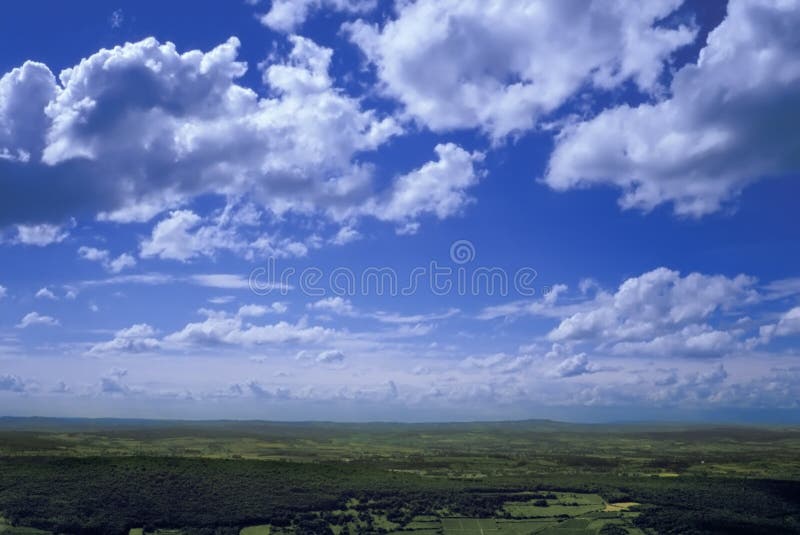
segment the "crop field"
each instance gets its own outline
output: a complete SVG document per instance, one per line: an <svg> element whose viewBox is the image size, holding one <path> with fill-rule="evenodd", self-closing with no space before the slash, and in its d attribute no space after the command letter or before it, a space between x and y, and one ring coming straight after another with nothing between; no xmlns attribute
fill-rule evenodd
<svg viewBox="0 0 800 535"><path fill-rule="evenodd" d="M457 535L494 534L499 532L496 521L492 519L448 518L445 518L441 520L443 533Z"/></svg>
<svg viewBox="0 0 800 535"><path fill-rule="evenodd" d="M711 427L668 425L584 426L542 421L450 424L295 424L260 422L161 422L114 420L0 419L0 534L242 535L477 534L592 534L601 535L683 533L800 533L800 429L783 427Z"/></svg>

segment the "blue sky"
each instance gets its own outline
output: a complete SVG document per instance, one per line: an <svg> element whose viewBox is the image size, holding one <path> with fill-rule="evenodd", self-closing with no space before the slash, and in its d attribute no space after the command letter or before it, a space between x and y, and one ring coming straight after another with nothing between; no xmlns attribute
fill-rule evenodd
<svg viewBox="0 0 800 535"><path fill-rule="evenodd" d="M30 2L7 7L0 30L0 413L18 415L366 420L553 418L576 420L667 419L795 420L800 388L800 284L796 206L800 185L800 52L793 31L800 20L800 3L760 0L721 2L628 2L267 0L259 2Z"/></svg>

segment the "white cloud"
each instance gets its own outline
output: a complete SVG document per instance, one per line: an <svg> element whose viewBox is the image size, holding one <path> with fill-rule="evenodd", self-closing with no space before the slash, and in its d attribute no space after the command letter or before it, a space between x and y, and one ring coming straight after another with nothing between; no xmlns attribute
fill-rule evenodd
<svg viewBox="0 0 800 535"><path fill-rule="evenodd" d="M4 374L0 376L0 391L21 392L25 392L28 388L28 383L20 377L15 375Z"/></svg>
<svg viewBox="0 0 800 535"><path fill-rule="evenodd" d="M151 237L141 243L140 255L144 258L155 257L185 261L200 255L212 256L217 249L229 249L233 250L245 247L231 229L223 230L216 226L200 226L202 218L190 210L177 210L171 212L168 217L157 224L153 229Z"/></svg>
<svg viewBox="0 0 800 535"><path fill-rule="evenodd" d="M541 299L533 300L522 300L504 304L487 307L481 311L477 318L488 320L499 318L507 318L526 315L535 315L553 317L562 317L566 311L574 309L574 307L560 306L556 307L554 306L560 295L567 291L568 287L563 284L555 284Z"/></svg>
<svg viewBox="0 0 800 535"><path fill-rule="evenodd" d="M420 217L429 214L442 219L458 214L472 200L466 192L477 183L482 173L475 169L484 156L450 143L435 146L438 159L397 177L388 187L378 186L373 179L373 165L360 162L360 155L376 150L403 131L397 120L362 107L362 101L337 88L329 72L333 51L302 37L291 35L292 49L286 57L261 64L267 97L237 83L247 66L236 60L239 42L235 37L208 52L191 51L180 54L172 43L160 43L153 38L99 51L60 74L57 82L44 65L28 64L24 71L48 88L31 109L5 110L0 123L25 111L25 120L38 126L24 143L30 156L23 160L6 158L8 171L0 175L0 195L9 208L0 212L0 224L17 223L20 242L42 245L64 240L69 232L54 223L80 211L96 212L98 219L124 222L149 220L171 208L140 246L140 256L187 261L225 250L251 258L257 253L281 257L304 256L320 242L316 236L303 241L257 233L262 209L279 217L291 211L304 216L322 216L341 225L331 243L344 244L361 237L355 226L359 217L370 216L397 224L399 233L417 232ZM206 218L184 207L193 198L211 193L225 198L228 203L222 212ZM134 265L134 258L127 253L115 258L100 253L94 258L115 273Z"/></svg>
<svg viewBox="0 0 800 535"><path fill-rule="evenodd" d="M655 377L599 383L590 386L582 382L580 388L567 394L567 404L590 406L669 407L688 407L741 406L742 398L731 404L732 397L739 397L744 388L751 389L740 383L730 383L728 372L723 364L717 364L712 367L680 374L678 370L659 370ZM779 403L786 403L787 397L782 397Z"/></svg>
<svg viewBox="0 0 800 535"><path fill-rule="evenodd" d="M745 186L761 179L794 173L800 170L800 136L795 126L800 118L800 52L795 35L800 21L800 6L794 1L762 0L730 0L727 18L711 32L696 64L687 65L674 75L668 98L653 104L625 105L602 112L597 117L568 126L559 136L544 181L557 191L602 184L616 185L624 191L620 203L623 207L649 210L662 203L672 203L676 214L698 217L719 210L725 202L735 198Z"/></svg>
<svg viewBox="0 0 800 535"><path fill-rule="evenodd" d="M310 310L335 314L347 317L369 318L386 324L401 325L401 329L396 333L411 334L417 329L423 335L432 327L424 323L447 319L458 315L461 311L456 308L450 308L443 312L422 314L400 314L386 311L366 312L357 310L350 300L338 296L334 296L321 299L313 303L309 303L306 307Z"/></svg>
<svg viewBox="0 0 800 535"><path fill-rule="evenodd" d="M777 323L769 324L762 326L759 333L762 342L767 343L774 337L788 336L800 334L800 306L793 308L781 315Z"/></svg>
<svg viewBox="0 0 800 535"><path fill-rule="evenodd" d="M343 245L359 240L362 236L360 232L354 228L350 226L344 226L339 229L334 237L330 240L332 244L337 245Z"/></svg>
<svg viewBox="0 0 800 535"><path fill-rule="evenodd" d="M152 351L161 347L161 344L156 337L156 332L154 328L147 324L136 324L128 328L117 331L114 338L110 341L96 344L91 347L89 351L90 354L138 353Z"/></svg>
<svg viewBox="0 0 800 535"><path fill-rule="evenodd" d="M281 314L287 312L288 308L286 304L282 302L275 302L268 306L251 304L240 307L237 313L239 317L260 317L270 313Z"/></svg>
<svg viewBox="0 0 800 535"><path fill-rule="evenodd" d="M468 357L462 361L461 366L467 369L475 369L481 371L489 371L501 374L518 374L528 369L534 361L533 357L529 355L510 355L503 353L500 353L483 357Z"/></svg>
<svg viewBox="0 0 800 535"><path fill-rule="evenodd" d="M133 391L125 384L124 379L129 373L126 369L114 368L101 378L100 381L99 389L102 394L115 395L125 395L129 394Z"/></svg>
<svg viewBox="0 0 800 535"><path fill-rule="evenodd" d="M553 350L546 356L563 358L569 355L573 364L579 361L568 353L574 346L583 344L588 355L617 355L629 357L662 357L681 358L720 357L745 348L743 337L747 331L741 324L722 326L724 314L735 314L744 309L762 304L763 296L757 292L757 279L743 275L732 277L694 273L685 275L663 267L624 280L614 292L605 291L594 282L591 294L585 286L577 296L568 294L566 285L557 285L541 299L519 301L485 308L479 315L478 319L489 320L501 318L512 319L528 315L558 320L558 324L543 338L553 343Z"/></svg>
<svg viewBox="0 0 800 535"><path fill-rule="evenodd" d="M742 275L731 278L720 275L706 275L695 272L682 277L679 272L663 268L659 268L623 282L614 294L601 293L588 303L587 309L565 317L547 336L554 341L601 339L607 342L631 340L647 340L686 324L704 320L717 311L731 308L756 299L757 295L754 289L755 279Z"/></svg>
<svg viewBox="0 0 800 535"><path fill-rule="evenodd" d="M200 274L189 277L191 282L200 286L224 289L249 289L249 279L237 274Z"/></svg>
<svg viewBox="0 0 800 535"><path fill-rule="evenodd" d="M116 275L101 279L93 279L81 281L79 284L83 287L90 287L114 285L134 284L151 285L164 285L180 280L173 276L162 273L144 273L146 274ZM200 284L192 279L187 279L187 282Z"/></svg>
<svg viewBox="0 0 800 535"><path fill-rule="evenodd" d="M774 300L792 296L800 295L800 277L794 277L792 278L782 279L769 282L764 287L766 298Z"/></svg>
<svg viewBox="0 0 800 535"><path fill-rule="evenodd" d="M7 288L1 285L0 286L0 299L3 299L7 294Z"/></svg>
<svg viewBox="0 0 800 535"><path fill-rule="evenodd" d="M87 246L81 246L78 250L78 254L83 259L99 263L108 271L112 273L119 273L124 270L136 266L136 259L131 255L127 253L123 253L115 258L111 256L109 251Z"/></svg>
<svg viewBox="0 0 800 535"><path fill-rule="evenodd" d="M740 344L732 333L714 329L707 325L691 324L679 330L644 340L624 341L615 344L611 351L616 354L635 356L651 356L658 357L662 356L683 357L718 357L723 356L740 347Z"/></svg>
<svg viewBox="0 0 800 535"><path fill-rule="evenodd" d="M313 303L308 304L306 307L312 310L335 313L339 315L348 316L355 315L356 313L355 309L350 300L345 299L339 296L334 296L321 299Z"/></svg>
<svg viewBox="0 0 800 535"><path fill-rule="evenodd" d="M410 314L406 315L380 311L369 316L383 323L396 324L418 324L424 322L447 319L458 315L461 311L457 308L450 308L445 311L438 313L416 314Z"/></svg>
<svg viewBox="0 0 800 535"><path fill-rule="evenodd" d="M800 333L800 307L795 307L783 314L776 326L773 334L777 336L788 336L788 335Z"/></svg>
<svg viewBox="0 0 800 535"><path fill-rule="evenodd" d="M78 251L79 256L87 260L97 262L102 262L107 261L109 256L109 252L105 250L101 250L93 247L81 246Z"/></svg>
<svg viewBox="0 0 800 535"><path fill-rule="evenodd" d="M108 264L108 270L113 273L118 273L128 268L134 267L136 265L136 261L134 257L128 253L124 253L111 260Z"/></svg>
<svg viewBox="0 0 800 535"><path fill-rule="evenodd" d="M261 233L260 237L251 242L244 245L239 251L246 259L251 260L257 257L266 258L280 258L303 257L307 255L309 251L309 245L289 238L278 238ZM315 246L316 237L312 236L309 240Z"/></svg>
<svg viewBox="0 0 800 535"><path fill-rule="evenodd" d="M659 23L681 4L681 0L657 0L631 6L625 3L600 0L588 3L504 0L421 0L414 2L397 2L396 17L381 28L360 21L346 25L351 37L375 66L385 93L399 99L409 115L435 131L478 127L496 139L533 128L539 118L557 109L585 86L609 90L631 79L642 91L655 92L664 63L673 51L695 39L695 30L685 27L669 28Z"/></svg>
<svg viewBox="0 0 800 535"><path fill-rule="evenodd" d="M48 224L39 224L35 225L16 225L17 232L16 241L22 244L42 247L63 241L69 236L69 232L61 226Z"/></svg>
<svg viewBox="0 0 800 535"><path fill-rule="evenodd" d="M348 13L363 13L374 8L377 0L272 0L270 10L260 18L261 23L275 31L286 32L293 32L304 23L312 11L323 9L340 11Z"/></svg>
<svg viewBox="0 0 800 535"><path fill-rule="evenodd" d="M51 393L60 394L66 394L72 391L71 387L63 381L58 381L55 386L53 386L50 390Z"/></svg>
<svg viewBox="0 0 800 535"><path fill-rule="evenodd" d="M257 253L266 256L280 258L305 256L308 252L308 248L305 244L287 238L278 239L259 232L257 228L252 229L259 237L251 241L247 240L242 230L243 226L257 226L257 221L244 221L239 217L230 218L226 208L222 215L211 221L205 220L190 210L176 210L171 212L168 217L155 225L150 236L140 243L140 255L144 258L154 257L177 260L184 262L200 256L213 257L219 251L227 250L250 259Z"/></svg>
<svg viewBox="0 0 800 535"><path fill-rule="evenodd" d="M221 296L217 296L209 298L207 302L218 305L226 304L230 303L235 300L235 297L230 295L225 295Z"/></svg>
<svg viewBox="0 0 800 535"><path fill-rule="evenodd" d="M340 363L344 361L346 357L341 351L335 350L327 350L319 353L316 357L316 362L324 364L331 364Z"/></svg>
<svg viewBox="0 0 800 535"><path fill-rule="evenodd" d="M84 280L79 283L81 287L90 287L120 285L166 285L176 283L183 283L210 288L230 290L245 290L250 289L250 280L245 276L240 274L226 273L208 273L180 276L156 272L128 275L117 275L101 279ZM259 283L259 290L263 290L263 286L267 286L271 289L287 292L294 287L276 282L271 284Z"/></svg>
<svg viewBox="0 0 800 535"><path fill-rule="evenodd" d="M649 393L649 397L655 402L671 404L713 400L720 395L720 391L723 384L729 376L723 364L719 364L709 371L691 373L676 381L670 381L662 388Z"/></svg>
<svg viewBox="0 0 800 535"><path fill-rule="evenodd" d="M57 300L58 298L48 287L44 287L36 291L35 298L40 299L44 299Z"/></svg>
<svg viewBox="0 0 800 535"><path fill-rule="evenodd" d="M4 160L26 162L42 150L44 142L42 136L49 122L45 114L45 107L56 95L55 79L47 67L40 63L29 61L0 77L0 161Z"/></svg>
<svg viewBox="0 0 800 535"><path fill-rule="evenodd" d="M38 220L61 220L77 210L99 212L101 218L119 221L144 220L202 194L215 194L238 199L244 196L276 213L320 211L333 217L363 203L371 193L371 169L358 161L357 154L374 150L402 131L395 121L363 108L360 101L335 88L328 72L332 51L301 37L290 36L293 47L287 58L264 64L264 81L269 84L268 98L236 83L247 67L236 59L239 42L235 37L208 52L190 51L180 55L173 44L150 39L101 50L61 73L57 83L44 65L29 65L24 69L44 90L17 95L18 72L4 76L3 91L12 90L15 99L30 99L30 105L0 109L0 123L32 124L30 135L14 134L24 146L0 144L15 154L18 147L32 154L27 162L4 160L6 167L0 179L0 196L4 205L0 225Z"/></svg>
<svg viewBox="0 0 800 535"><path fill-rule="evenodd" d="M268 387L254 380L250 380L243 384L238 383L231 385L227 391L215 393L212 397L219 398L250 396L262 399L270 399L287 400L292 398L292 392L288 389L279 387L273 388Z"/></svg>
<svg viewBox="0 0 800 535"><path fill-rule="evenodd" d="M267 344L298 343L316 343L332 336L334 331L316 326L308 326L302 321L294 324L283 321L273 324L258 325L246 324L242 315L238 314L234 315L223 312L203 310L207 317L204 321L188 324L181 330L165 337L163 342L175 346L199 346L228 345L247 346Z"/></svg>
<svg viewBox="0 0 800 535"><path fill-rule="evenodd" d="M472 200L465 191L478 183L481 174L475 170L475 164L483 160L483 153L470 153L455 144L439 144L434 148L439 160L429 162L417 169L396 179L384 198L374 200L372 205L365 210L378 219L395 222L405 225L414 224L416 219L425 214L432 214L441 220L457 214ZM419 225L415 225L411 233L415 232Z"/></svg>
<svg viewBox="0 0 800 535"><path fill-rule="evenodd" d="M558 364L558 366L551 372L554 376L563 378L579 376L594 373L596 369L593 364L590 363L588 357L584 352L576 355L568 357Z"/></svg>
<svg viewBox="0 0 800 535"><path fill-rule="evenodd" d="M32 326L38 325L49 326L57 326L61 323L56 319L50 316L40 314L36 312L30 312L23 317L17 325L16 328L23 329Z"/></svg>

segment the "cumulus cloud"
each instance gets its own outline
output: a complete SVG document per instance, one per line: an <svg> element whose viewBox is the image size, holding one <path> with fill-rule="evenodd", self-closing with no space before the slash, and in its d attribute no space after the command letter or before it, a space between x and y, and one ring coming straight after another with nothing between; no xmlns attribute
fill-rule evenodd
<svg viewBox="0 0 800 535"><path fill-rule="evenodd" d="M57 326L61 324L57 319L50 316L40 314L34 311L27 314L20 320L16 327L20 329L24 329L29 327L38 325L47 326Z"/></svg>
<svg viewBox="0 0 800 535"><path fill-rule="evenodd" d="M60 225L42 224L34 225L16 225L17 234L15 242L22 244L43 247L64 241L69 235L69 231Z"/></svg>
<svg viewBox="0 0 800 535"><path fill-rule="evenodd" d="M260 214L250 214L254 219L245 219L240 216L231 216L227 207L221 215L207 220L189 210L175 210L154 226L150 237L143 240L140 245L140 254L143 258L156 257L185 262L201 256L212 257L219 251L228 251L251 258L257 253L267 256L278 258L307 255L308 247L303 243L286 238L280 239L271 237L260 232L257 228ZM249 241L243 231L244 227L253 227L251 233L259 236Z"/></svg>
<svg viewBox="0 0 800 535"><path fill-rule="evenodd" d="M800 334L800 306L791 309L781 315L778 322L762 326L759 333L762 342L769 342L773 337L792 336L790 335Z"/></svg>
<svg viewBox="0 0 800 535"><path fill-rule="evenodd" d="M346 316L351 316L356 314L356 310L351 301L338 296L334 296L321 299L313 303L309 303L307 306L308 309L318 311L328 312Z"/></svg>
<svg viewBox="0 0 800 535"><path fill-rule="evenodd" d="M18 392L18 393L27 391L28 383L20 377L15 375L4 374L0 376L0 391Z"/></svg>
<svg viewBox="0 0 800 535"><path fill-rule="evenodd" d="M552 372L553 376L562 378L579 376L593 373L597 371L595 366L590 362L588 357L585 353L582 353L568 357L560 362Z"/></svg>
<svg viewBox="0 0 800 535"><path fill-rule="evenodd" d="M244 247L233 230L220 228L215 226L200 226L202 218L190 210L177 210L170 213L168 217L157 224L153 229L151 237L143 241L141 245L140 255L145 258L155 256L166 259L185 261L200 255L212 256L217 249L239 249Z"/></svg>
<svg viewBox="0 0 800 535"><path fill-rule="evenodd" d="M63 381L58 381L50 390L51 393L60 394L66 394L72 391L71 387Z"/></svg>
<svg viewBox="0 0 800 535"><path fill-rule="evenodd" d="M56 300L58 299L56 295L47 287L43 287L36 292L35 298L39 299L43 299Z"/></svg>
<svg viewBox="0 0 800 535"><path fill-rule="evenodd" d="M470 153L455 144L438 144L435 149L439 160L429 162L417 169L396 179L384 198L374 200L365 211L381 220L395 222L401 224L401 228L413 228L414 233L419 226L415 220L425 214L435 215L438 219L445 219L458 213L472 200L465 191L477 184L481 175L475 168L475 164L483 160L483 154L478 152Z"/></svg>
<svg viewBox="0 0 800 535"><path fill-rule="evenodd" d="M108 271L112 273L119 273L124 270L136 266L136 259L128 253L124 253L114 258L109 251L92 247L85 246L81 246L78 251L79 256L83 259L99 263Z"/></svg>
<svg viewBox="0 0 800 535"><path fill-rule="evenodd" d="M225 344L232 345L256 345L268 343L309 342L321 340L332 332L316 327L308 327L302 323L294 324L280 322L273 325L254 325L247 322L248 319L256 318L269 314L283 314L288 309L284 303L276 302L268 306L250 304L242 306L234 314L201 308L200 313L206 316L205 322L189 323L181 330L159 338L156 329L147 324L137 324L117 332L111 340L92 345L89 350L90 354L140 353L164 349L172 349L195 345L200 346Z"/></svg>
<svg viewBox="0 0 800 535"><path fill-rule="evenodd" d="M88 352L92 354L121 353L137 353L151 351L158 349L161 345L159 341L156 337L156 330L151 326L147 324L136 324L128 328L117 331L113 339L109 341L93 345Z"/></svg>
<svg viewBox="0 0 800 535"><path fill-rule="evenodd" d="M261 399L265 399L286 400L291 398L292 394L290 390L285 388L279 387L272 388L266 386L255 380L251 380L243 384L236 384L231 386L227 395L235 397L249 395Z"/></svg>
<svg viewBox="0 0 800 535"><path fill-rule="evenodd" d="M693 41L696 30L687 26L669 27L659 23L680 6L682 0L658 0L632 6L619 2L599 0L588 3L500 0L421 0L414 2L397 2L395 17L381 27L359 21L344 26L375 68L385 93L400 100L409 116L438 132L462 128L479 128L496 139L533 128L541 117L559 108L571 97L587 86L599 89L610 89L632 80L641 91L655 92L666 60L676 49Z"/></svg>
<svg viewBox="0 0 800 535"><path fill-rule="evenodd" d="M362 13L374 9L378 0L272 0L270 10L260 18L261 23L274 30L287 33L294 31L301 26L312 12L322 9L339 11L349 13Z"/></svg>
<svg viewBox="0 0 800 535"><path fill-rule="evenodd" d="M100 393L110 395L126 395L131 393L131 389L125 384L124 379L128 374L127 369L114 368L101 378L99 387Z"/></svg>
<svg viewBox="0 0 800 535"><path fill-rule="evenodd" d="M3 299L7 294L7 288L1 285L0 286L0 299Z"/></svg>
<svg viewBox="0 0 800 535"><path fill-rule="evenodd" d="M686 65L673 76L668 98L658 102L610 109L589 120L571 125L559 134L544 181L554 189L563 190L600 184L612 184L622 189L621 206L649 210L662 203L672 203L675 213L688 216L701 216L718 210L741 192L744 187L758 180L795 173L800 169L800 134L795 126L800 119L800 48L795 35L800 19L800 5L795 1L763 0L730 0L726 19L711 32L696 64Z"/></svg>
<svg viewBox="0 0 800 535"><path fill-rule="evenodd" d="M532 356L528 355L510 355L503 353L499 353L483 357L467 357L461 364L462 368L479 370L502 374L516 374L526 370L530 367L534 360Z"/></svg>
<svg viewBox="0 0 800 535"><path fill-rule="evenodd" d="M112 259L108 262L107 269L112 273L118 273L124 270L135 266L136 262L135 258L131 255L127 253L124 253Z"/></svg>
<svg viewBox="0 0 800 535"><path fill-rule="evenodd" d="M647 395L651 400L663 404L683 404L707 401L718 401L722 393L722 386L728 377L728 373L723 364L719 364L715 367L705 372L694 372L674 381L669 381L660 388L656 388Z"/></svg>
<svg viewBox="0 0 800 535"><path fill-rule="evenodd" d="M670 355L684 357L720 357L742 346L732 332L715 329L705 324L691 324L676 331L656 336L647 340L624 341L615 344L612 351L616 354L639 356L661 356Z"/></svg>
<svg viewBox="0 0 800 535"><path fill-rule="evenodd" d="M230 345L247 346L267 344L296 343L317 343L333 336L334 331L317 326L308 326L302 321L293 324L285 321L270 324L256 325L244 321L254 309L244 307L234 314L218 311L200 310L206 317L205 321L186 324L184 328L165 337L164 342L173 346L199 346Z"/></svg>
<svg viewBox="0 0 800 535"><path fill-rule="evenodd" d="M337 232L330 241L333 245L343 245L359 240L362 236L360 232L356 229L351 226L342 226Z"/></svg>
<svg viewBox="0 0 800 535"><path fill-rule="evenodd" d="M327 350L321 352L316 356L315 361L319 363L327 364L342 363L345 359L345 354L338 350Z"/></svg>
<svg viewBox="0 0 800 535"><path fill-rule="evenodd" d="M0 77L0 161L25 163L40 154L44 145L43 132L49 127L49 120L45 113L45 107L57 94L55 79L47 66L36 62L29 61Z"/></svg>
<svg viewBox="0 0 800 535"><path fill-rule="evenodd" d="M357 161L356 154L375 149L402 130L394 120L362 108L360 101L335 88L328 72L332 51L304 38L291 36L293 48L285 60L264 64L264 79L270 89L268 98L236 83L247 69L237 58L238 41L235 37L207 52L193 51L179 53L174 45L151 39L99 51L60 73L58 82L43 64L29 64L3 77L0 119L4 154L29 153L29 157L0 158L0 223L54 222L74 213L99 212L101 218L122 221L145 220L198 195L209 193L235 197L246 195L274 212L320 210L332 216L362 203L369 194L371 170ZM25 97L25 105L7 105Z"/></svg>
<svg viewBox="0 0 800 535"><path fill-rule="evenodd" d="M742 404L742 399L733 402L732 394L748 388L743 383L730 383L728 372L723 364L718 364L703 370L680 373L676 370L660 370L657 376L649 378L638 378L634 381L629 380L606 382L590 385L582 384L580 390L569 392L567 404L601 406L672 407L689 407L734 406ZM779 403L785 403L787 399L782 399Z"/></svg>
<svg viewBox="0 0 800 535"><path fill-rule="evenodd" d="M564 357L564 351L577 344L585 344L592 355L599 353L629 356L720 357L745 347L741 339L746 331L738 326L717 327L721 314L756 306L763 303L763 296L757 292L757 279L744 275L732 277L694 273L683 275L677 271L662 267L624 280L614 292L605 291L594 283L594 292L590 294L582 289L579 296L568 295L566 285L554 285L553 290L540 299L514 302L485 308L477 317L486 320L535 316L554 319L559 323L544 336L555 348L547 355Z"/></svg>
<svg viewBox="0 0 800 535"><path fill-rule="evenodd" d="M755 300L757 295L754 289L755 279L742 275L731 278L720 275L706 275L694 272L682 277L679 272L663 268L659 268L623 282L614 294L602 292L589 302L587 309L575 313L565 318L547 336L553 341L600 339L607 341L644 340L653 338L673 328L706 319L714 312Z"/></svg>

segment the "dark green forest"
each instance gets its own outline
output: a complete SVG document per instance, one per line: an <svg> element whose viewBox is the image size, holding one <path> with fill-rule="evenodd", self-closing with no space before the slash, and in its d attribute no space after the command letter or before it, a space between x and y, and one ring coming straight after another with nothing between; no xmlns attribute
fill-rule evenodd
<svg viewBox="0 0 800 535"><path fill-rule="evenodd" d="M34 528L52 533L234 533L258 525L268 533L595 533L800 533L799 430L786 428L670 426L577 426L547 422L429 425L272 424L261 422L173 422L3 420L0 424L0 533L35 533L21 528Z"/></svg>

